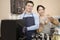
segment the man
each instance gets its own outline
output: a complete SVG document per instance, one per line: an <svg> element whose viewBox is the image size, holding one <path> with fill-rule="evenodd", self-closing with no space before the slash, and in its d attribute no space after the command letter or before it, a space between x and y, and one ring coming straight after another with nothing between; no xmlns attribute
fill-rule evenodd
<svg viewBox="0 0 60 40"><path fill-rule="evenodd" d="M17 18L25 20L25 29L24 27L23 32L26 32L26 35L27 39L25 40L32 40L32 37L31 37L34 32L35 34L35 30L39 28L39 16L32 12L32 11L34 4L32 1L27 1L25 5L25 9L23 13L24 14L19 15L19 17Z"/></svg>

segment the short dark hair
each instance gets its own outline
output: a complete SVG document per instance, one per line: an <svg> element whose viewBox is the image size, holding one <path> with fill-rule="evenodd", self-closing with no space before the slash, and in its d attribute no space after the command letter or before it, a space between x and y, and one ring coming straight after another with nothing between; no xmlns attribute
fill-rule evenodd
<svg viewBox="0 0 60 40"><path fill-rule="evenodd" d="M46 8L42 5L38 5L37 8L37 12L40 6L41 7L42 7L44 11L45 9Z"/></svg>
<svg viewBox="0 0 60 40"><path fill-rule="evenodd" d="M24 4L27 5L29 3L33 4L34 7L34 5L33 1L28 1Z"/></svg>

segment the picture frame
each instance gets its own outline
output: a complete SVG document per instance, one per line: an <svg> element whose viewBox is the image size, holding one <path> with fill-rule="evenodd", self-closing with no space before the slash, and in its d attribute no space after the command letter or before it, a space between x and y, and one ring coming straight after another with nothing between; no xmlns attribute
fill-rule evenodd
<svg viewBox="0 0 60 40"><path fill-rule="evenodd" d="M22 13L24 10L25 5L26 1L29 1L27 0L12 0L10 1L11 5L11 13L14 14L22 14Z"/></svg>

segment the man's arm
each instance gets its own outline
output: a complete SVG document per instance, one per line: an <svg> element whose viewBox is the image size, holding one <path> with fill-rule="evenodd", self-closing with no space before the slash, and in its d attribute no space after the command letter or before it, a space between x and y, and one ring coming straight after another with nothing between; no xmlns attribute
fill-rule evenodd
<svg viewBox="0 0 60 40"><path fill-rule="evenodd" d="M35 30L39 28L39 16L38 15L34 15L35 25L28 27L27 28L28 32L30 30Z"/></svg>

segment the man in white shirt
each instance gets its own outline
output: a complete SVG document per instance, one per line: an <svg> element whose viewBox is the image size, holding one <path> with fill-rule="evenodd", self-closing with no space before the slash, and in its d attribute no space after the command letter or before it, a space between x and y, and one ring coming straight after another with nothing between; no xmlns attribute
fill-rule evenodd
<svg viewBox="0 0 60 40"><path fill-rule="evenodd" d="M26 35L27 39L25 40L32 40L32 37L31 37L34 32L35 34L35 29L36 31L39 27L39 16L36 14L32 12L32 11L34 4L32 1L27 1L25 5L25 10L24 11L21 15L20 14L18 18L21 19L25 20L25 28L22 30L26 32Z"/></svg>

